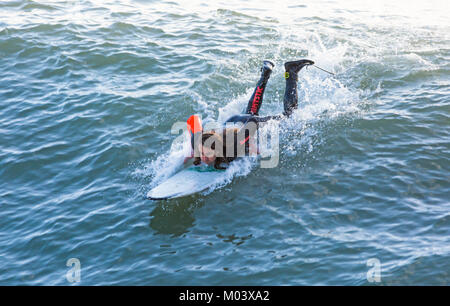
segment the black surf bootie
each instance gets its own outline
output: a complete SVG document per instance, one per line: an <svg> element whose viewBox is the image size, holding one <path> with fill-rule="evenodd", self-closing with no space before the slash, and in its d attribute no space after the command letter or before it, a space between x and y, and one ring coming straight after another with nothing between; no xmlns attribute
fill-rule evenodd
<svg viewBox="0 0 450 306"><path fill-rule="evenodd" d="M284 115L289 117L292 113L298 106L298 93L297 88L298 74L301 69L306 66L315 64L312 60L302 59L304 60L290 61L284 64L285 68L285 72L286 86L284 100Z"/></svg>
<svg viewBox="0 0 450 306"><path fill-rule="evenodd" d="M274 63L270 61L266 60L264 60L263 63L263 65L261 69L262 74L261 77L262 78L266 79L266 81L269 79L270 75L271 74L274 67Z"/></svg>
<svg viewBox="0 0 450 306"><path fill-rule="evenodd" d="M299 71L304 67L309 65L313 65L314 63L313 61L305 59L302 60L292 61L287 62L284 64L285 68L286 73L287 71L286 78L287 79L289 78L292 73L295 77L297 76Z"/></svg>
<svg viewBox="0 0 450 306"><path fill-rule="evenodd" d="M273 69L275 65L270 61L264 59L263 64L261 71L261 76L251 97L248 104L246 111L247 114L258 115L262 103L264 91Z"/></svg>

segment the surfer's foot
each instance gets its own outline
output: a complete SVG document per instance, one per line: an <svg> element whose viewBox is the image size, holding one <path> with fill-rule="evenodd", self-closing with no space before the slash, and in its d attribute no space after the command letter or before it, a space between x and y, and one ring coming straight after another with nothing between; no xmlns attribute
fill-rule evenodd
<svg viewBox="0 0 450 306"><path fill-rule="evenodd" d="M313 61L305 59L302 60L292 61L287 62L284 64L286 72L291 73L297 73L304 67L308 65L313 65L314 63Z"/></svg>
<svg viewBox="0 0 450 306"><path fill-rule="evenodd" d="M272 71L274 67L274 63L270 61L266 60L264 60L263 63L263 68L262 66L261 71L265 70L269 70Z"/></svg>
<svg viewBox="0 0 450 306"><path fill-rule="evenodd" d="M274 65L271 61L265 60L263 61L263 65L261 68L261 77L266 83L269 78L271 74L274 67Z"/></svg>

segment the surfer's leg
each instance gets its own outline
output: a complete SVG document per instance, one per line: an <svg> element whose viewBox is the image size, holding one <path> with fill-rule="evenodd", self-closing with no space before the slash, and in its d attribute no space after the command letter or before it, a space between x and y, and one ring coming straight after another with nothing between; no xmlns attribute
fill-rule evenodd
<svg viewBox="0 0 450 306"><path fill-rule="evenodd" d="M242 123L244 124L248 122L253 116L249 114L238 114L240 115L235 115L226 120L225 124L228 123Z"/></svg>
<svg viewBox="0 0 450 306"><path fill-rule="evenodd" d="M270 120L278 120L282 118L282 116L281 115L261 116L255 116L248 114L242 114L238 115L235 115L226 120L225 124L228 123L241 123L245 124L249 122L253 122L257 124L262 122L266 122Z"/></svg>
<svg viewBox="0 0 450 306"><path fill-rule="evenodd" d="M256 122L261 123L266 122L270 120L278 120L282 119L282 116L280 115L270 115L268 116L255 116L253 120Z"/></svg>
<svg viewBox="0 0 450 306"><path fill-rule="evenodd" d="M264 91L271 73L274 66L272 62L265 60L261 69L261 76L252 95L250 99L246 110L246 114L257 115L262 104Z"/></svg>
<svg viewBox="0 0 450 306"><path fill-rule="evenodd" d="M284 98L284 110L283 115L289 116L292 114L293 110L297 108L298 104L298 92L297 88L298 74L301 69L306 66L314 64L314 62L309 60L299 60L297 61L291 61L285 63L285 70L286 86Z"/></svg>

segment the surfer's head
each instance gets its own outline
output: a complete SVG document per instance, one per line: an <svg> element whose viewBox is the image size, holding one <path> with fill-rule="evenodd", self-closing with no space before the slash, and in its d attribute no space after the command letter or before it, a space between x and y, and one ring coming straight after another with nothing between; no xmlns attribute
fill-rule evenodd
<svg viewBox="0 0 450 306"><path fill-rule="evenodd" d="M201 142L197 145L195 155L196 157L193 164L198 165L202 161L207 164L211 164L215 163L217 156L223 156L222 152L223 146L223 141L221 136L215 132L211 131L212 132L206 132L201 135Z"/></svg>
<svg viewBox="0 0 450 306"><path fill-rule="evenodd" d="M245 156L246 145L243 139L244 143L237 142L239 130L236 128L228 128L217 134L215 131L206 132L201 135L201 143L199 137L198 145L195 146L195 154L194 165L198 165L202 162L210 165L213 164L216 169L226 169L221 164L227 164L240 156ZM226 140L231 138L231 142ZM229 145L229 148L225 145Z"/></svg>

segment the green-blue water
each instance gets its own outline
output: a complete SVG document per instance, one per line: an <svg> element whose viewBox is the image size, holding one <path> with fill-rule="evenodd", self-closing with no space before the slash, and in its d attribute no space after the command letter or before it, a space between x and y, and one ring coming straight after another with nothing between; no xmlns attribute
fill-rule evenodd
<svg viewBox="0 0 450 306"><path fill-rule="evenodd" d="M402 1L392 4L388 1L367 4L358 2L308 1L301 5L286 2L228 1L19 1L0 1L0 285L68 285L66 260L77 257L81 264L81 285L317 285L367 285L368 260L375 257L381 263L381 284L450 284L450 39L449 6L447 1ZM144 198L149 189L181 167L182 151L170 131L173 124L197 112L205 119L222 121L243 110L258 78L262 59L272 60L276 66L268 85L261 111L262 115L281 113L284 90L283 62L301 58L313 59L319 66L337 73L335 78L312 67L302 71L299 78L300 106L281 132L279 166L263 170L257 161L247 160L215 189L190 197L158 203Z"/></svg>

